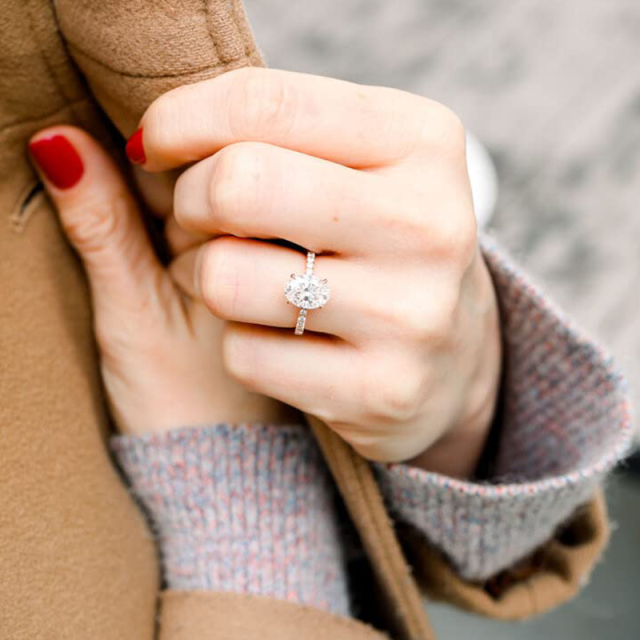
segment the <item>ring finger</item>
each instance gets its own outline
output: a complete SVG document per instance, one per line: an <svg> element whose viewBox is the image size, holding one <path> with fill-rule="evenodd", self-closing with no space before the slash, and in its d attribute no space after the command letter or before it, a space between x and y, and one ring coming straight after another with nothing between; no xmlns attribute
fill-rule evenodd
<svg viewBox="0 0 640 640"><path fill-rule="evenodd" d="M208 242L200 248L184 254L175 261L170 269L179 285L190 295L201 298L214 315L225 320L276 327L294 327L300 310L285 299L284 288L291 274L305 272L305 255L297 250L257 240L225 236ZM359 299L363 289L363 268L360 264L333 256L318 256L313 274L322 279L327 279L330 289L330 299L325 307L308 311L305 330L334 335L347 339L358 331L360 335L367 329L362 325L366 315L358 312L364 301Z"/></svg>

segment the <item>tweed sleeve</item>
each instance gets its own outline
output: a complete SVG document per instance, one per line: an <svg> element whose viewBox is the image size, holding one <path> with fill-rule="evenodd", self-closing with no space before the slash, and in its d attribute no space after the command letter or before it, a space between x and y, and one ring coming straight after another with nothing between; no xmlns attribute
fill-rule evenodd
<svg viewBox="0 0 640 640"><path fill-rule="evenodd" d="M334 503L335 489L320 452L308 428L301 426L279 426L254 424L232 425L220 424L140 436L115 436L111 442L111 447L134 495L141 504L156 535L167 588L179 590L210 590L268 596L291 601L346 615L349 611L345 563L337 513Z"/></svg>
<svg viewBox="0 0 640 640"><path fill-rule="evenodd" d="M550 539L557 529L582 505L590 499L607 474L628 449L632 437L625 386L608 356L554 307L489 240L484 239L483 252L494 282L500 307L505 357L499 439L490 480L481 482L462 481L402 464L374 465L386 503L395 518L415 527L432 545L441 550L464 579L482 581L517 563Z"/></svg>

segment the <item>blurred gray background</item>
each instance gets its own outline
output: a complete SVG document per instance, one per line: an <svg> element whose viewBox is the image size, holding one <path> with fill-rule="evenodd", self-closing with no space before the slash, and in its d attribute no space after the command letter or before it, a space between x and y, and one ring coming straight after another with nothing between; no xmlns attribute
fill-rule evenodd
<svg viewBox="0 0 640 640"><path fill-rule="evenodd" d="M488 148L498 168L499 200L491 230L517 259L572 316L610 347L629 379L636 404L640 401L640 6L639 0L321 0L298 2L288 0L245 0L246 7L269 66L337 77L363 83L397 87L434 98L452 107ZM611 512L618 525L611 547L585 592L574 602L532 623L507 624L481 620L439 605L429 607L442 639L589 639L628 640L640 638L640 481L617 477L609 488Z"/></svg>

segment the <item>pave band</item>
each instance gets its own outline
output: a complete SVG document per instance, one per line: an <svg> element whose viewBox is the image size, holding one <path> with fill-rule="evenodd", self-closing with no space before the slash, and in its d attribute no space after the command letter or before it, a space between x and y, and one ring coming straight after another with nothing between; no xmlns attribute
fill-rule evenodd
<svg viewBox="0 0 640 640"><path fill-rule="evenodd" d="M322 280L318 278L313 273L316 256L314 252L307 252L306 271L303 275L292 274L285 288L285 295L287 302L292 304L300 309L294 331L295 335L302 335L304 332L308 311L312 309L318 309L323 307L329 299L330 295L329 287L326 279Z"/></svg>
<svg viewBox="0 0 640 640"><path fill-rule="evenodd" d="M303 335L306 323L307 311L306 309L300 309L296 324L294 331L295 335Z"/></svg>

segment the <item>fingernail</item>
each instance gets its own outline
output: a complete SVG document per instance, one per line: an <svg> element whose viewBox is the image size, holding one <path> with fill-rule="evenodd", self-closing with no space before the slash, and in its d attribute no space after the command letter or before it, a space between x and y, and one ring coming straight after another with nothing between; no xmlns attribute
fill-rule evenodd
<svg viewBox="0 0 640 640"><path fill-rule="evenodd" d="M146 155L144 150L142 133L144 132L140 127L129 139L125 147L126 154L130 161L135 164L144 164L146 161Z"/></svg>
<svg viewBox="0 0 640 640"><path fill-rule="evenodd" d="M32 157L50 182L59 189L69 189L78 183L84 172L84 168L82 160L77 152L65 136L58 134L30 142L29 149Z"/></svg>

